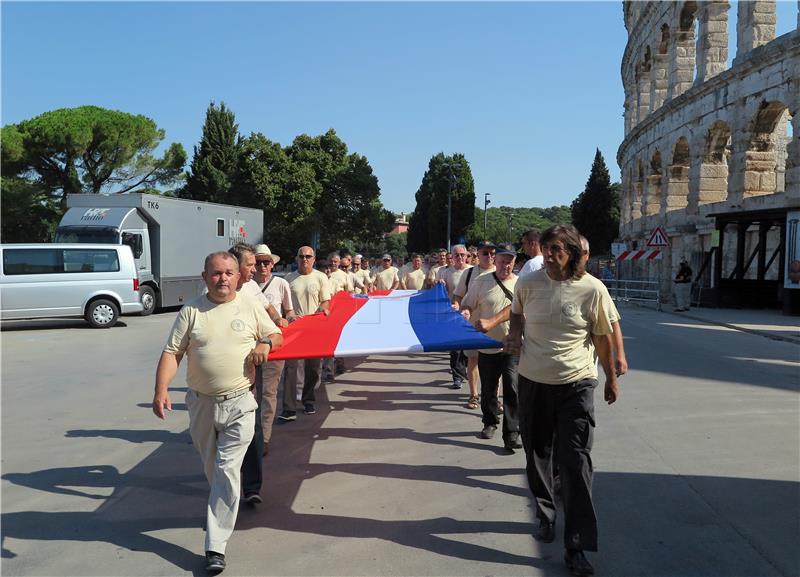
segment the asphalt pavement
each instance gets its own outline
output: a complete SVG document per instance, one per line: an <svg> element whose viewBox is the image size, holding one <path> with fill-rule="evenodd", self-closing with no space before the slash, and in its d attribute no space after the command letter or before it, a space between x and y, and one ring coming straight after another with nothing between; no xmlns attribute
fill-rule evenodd
<svg viewBox="0 0 800 577"><path fill-rule="evenodd" d="M504 450L501 439L481 440L479 413L466 408L466 391L450 391L446 354L404 356L374 356L351 364L349 371L319 391L318 413L275 428L270 456L265 464L264 504L243 507L228 552L228 575L346 576L401 575L565 575L559 536L552 545L533 540L534 516L523 472L525 455ZM598 575L745 576L800 575L800 370L800 348L789 339L778 340L685 313L658 312L637 307L621 307L630 367L619 402L607 407L596 394L595 501L599 520L600 552L589 555ZM172 384L174 411L162 423L149 410L155 364L175 313L127 318L110 330L87 329L81 321L33 321L2 324L2 574L9 575L203 575L202 542L207 485L188 435L182 379ZM753 315L746 324L776 327L771 317Z"/></svg>

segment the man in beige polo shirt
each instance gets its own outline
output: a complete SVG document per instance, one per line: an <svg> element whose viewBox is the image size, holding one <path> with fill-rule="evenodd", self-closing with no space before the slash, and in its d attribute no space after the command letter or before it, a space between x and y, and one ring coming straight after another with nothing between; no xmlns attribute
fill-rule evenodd
<svg viewBox="0 0 800 577"><path fill-rule="evenodd" d="M451 303L457 311L459 306L455 304L455 291L460 281L461 277L471 266L466 264L466 257L469 255L464 244L456 244L451 247L451 255L453 263L452 267L440 267L436 275L436 283L443 284L447 290ZM455 390L461 389L467 378L466 373L467 359L463 350L450 351L450 363L451 373L453 381L450 387Z"/></svg>
<svg viewBox="0 0 800 577"><path fill-rule="evenodd" d="M519 436L517 389L517 374L518 356L510 354L500 349L482 349L478 351L478 367L481 385L481 404L483 427L480 437L491 440L500 422L501 412L499 409L497 389L501 378L503 391L502 434L505 448L511 451L522 448ZM496 252L494 273L480 276L472 282L461 303L462 314L480 331L501 342L508 335L511 304L517 277L513 272L516 253L509 248L501 247Z"/></svg>
<svg viewBox="0 0 800 577"><path fill-rule="evenodd" d="M172 408L168 387L177 373L179 363L185 354L188 358L186 403L188 410L192 441L200 454L210 489L207 510L205 549L207 570L216 574L224 569L226 545L234 529L240 498L240 471L245 452L254 434L257 403L251 391L256 366L266 362L270 349L279 347L283 341L281 333L260 304L236 291L240 273L238 261L229 253L220 252L207 255L202 276L208 292L185 305L178 314L158 363L152 408L155 415L162 419Z"/></svg>
<svg viewBox="0 0 800 577"><path fill-rule="evenodd" d="M329 279L326 274L315 269L315 250L308 245L299 248L296 256L298 269L286 276L290 289L294 312L297 317L321 312L328 315L331 297ZM305 414L315 414L315 388L319 382L322 359L287 360L283 399L283 410L278 420L285 423L295 420L298 408L296 396L299 383L303 383L301 400Z"/></svg>
<svg viewBox="0 0 800 577"><path fill-rule="evenodd" d="M487 241L478 244L478 259L476 265L460 277L459 283L454 292L454 302L460 306L461 301L468 289L471 282L484 275L495 272L494 259L496 247ZM477 351L470 350L465 352L467 359L467 377L470 394L466 408L477 409L479 404L479 375L477 365Z"/></svg>
<svg viewBox="0 0 800 577"><path fill-rule="evenodd" d="M398 269L392 265L392 257L388 254L384 254L382 257L380 266L378 271L375 275L373 286L374 290L393 290L399 288L400 282L398 274Z"/></svg>
<svg viewBox="0 0 800 577"><path fill-rule="evenodd" d="M400 288L408 290L419 290L425 287L426 275L424 270L422 267L422 257L418 254L412 254L411 258L410 267L400 278Z"/></svg>

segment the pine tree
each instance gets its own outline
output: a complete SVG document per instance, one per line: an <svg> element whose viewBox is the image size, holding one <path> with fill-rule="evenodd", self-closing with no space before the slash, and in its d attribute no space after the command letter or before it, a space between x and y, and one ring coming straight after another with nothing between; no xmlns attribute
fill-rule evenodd
<svg viewBox="0 0 800 577"><path fill-rule="evenodd" d="M619 226L619 186L611 184L608 170L601 152L597 149L589 177L585 189L573 202L571 206L572 222L589 241L592 253L596 255L606 254L610 252L611 242L618 236Z"/></svg>
<svg viewBox="0 0 800 577"><path fill-rule="evenodd" d="M200 145L194 147L194 154L185 187L180 191L180 196L197 200L230 204L239 204L240 201L233 192L232 188L239 159L240 149L240 140L234 114L223 102L217 107L212 101L208 107Z"/></svg>

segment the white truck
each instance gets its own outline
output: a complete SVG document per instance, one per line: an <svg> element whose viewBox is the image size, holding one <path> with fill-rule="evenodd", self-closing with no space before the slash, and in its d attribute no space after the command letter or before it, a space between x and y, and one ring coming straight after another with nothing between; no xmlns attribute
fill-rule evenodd
<svg viewBox="0 0 800 577"><path fill-rule="evenodd" d="M255 209L140 193L118 195L72 194L67 197L67 211L56 230L55 243L97 243L130 245L136 262L143 315L151 314L156 308L181 305L202 293L204 286L201 276L205 256L213 252L227 250L237 242L260 243L263 237L263 211Z"/></svg>

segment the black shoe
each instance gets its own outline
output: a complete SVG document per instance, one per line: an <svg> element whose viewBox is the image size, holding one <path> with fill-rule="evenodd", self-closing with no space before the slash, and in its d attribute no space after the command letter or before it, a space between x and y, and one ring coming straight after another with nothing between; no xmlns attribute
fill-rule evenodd
<svg viewBox="0 0 800 577"><path fill-rule="evenodd" d="M256 492L246 492L243 499L246 503L254 505L263 503L261 496Z"/></svg>
<svg viewBox="0 0 800 577"><path fill-rule="evenodd" d="M315 408L313 404L313 403L308 402L304 404L304 414L309 415L315 414L316 412Z"/></svg>
<svg viewBox="0 0 800 577"><path fill-rule="evenodd" d="M566 549L565 552L564 559L567 567L572 575L580 577L594 575L594 569L586 558L582 550Z"/></svg>
<svg viewBox="0 0 800 577"><path fill-rule="evenodd" d="M505 448L512 451L516 449L521 449L523 446L517 433L511 433L508 438L505 442Z"/></svg>
<svg viewBox="0 0 800 577"><path fill-rule="evenodd" d="M555 522L551 522L545 519L540 519L540 523L539 528L536 535L537 540L547 543L553 542L555 537Z"/></svg>
<svg viewBox="0 0 800 577"><path fill-rule="evenodd" d="M285 410L278 416L278 420L283 422L287 422L296 420L296 411L291 411Z"/></svg>
<svg viewBox="0 0 800 577"><path fill-rule="evenodd" d="M463 386L463 382L460 382L456 381L458 382L453 382L453 383L449 388L453 390L458 390L462 388Z"/></svg>
<svg viewBox="0 0 800 577"><path fill-rule="evenodd" d="M480 434L481 438L486 439L492 439L496 431L497 426L491 425L486 425L483 429Z"/></svg>
<svg viewBox="0 0 800 577"><path fill-rule="evenodd" d="M212 551L206 551L205 555L206 557L206 570L210 573L217 574L223 571L226 568L225 555Z"/></svg>

